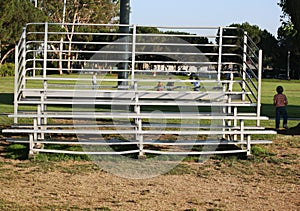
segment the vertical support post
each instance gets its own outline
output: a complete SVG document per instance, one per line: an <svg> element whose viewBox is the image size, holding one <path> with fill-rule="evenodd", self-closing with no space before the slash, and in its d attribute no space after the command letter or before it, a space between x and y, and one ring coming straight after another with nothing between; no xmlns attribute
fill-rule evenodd
<svg viewBox="0 0 300 211"><path fill-rule="evenodd" d="M41 125L41 106L39 105L37 105L37 125Z"/></svg>
<svg viewBox="0 0 300 211"><path fill-rule="evenodd" d="M43 103L42 101L40 106L39 104L37 107L37 116L38 114L37 124L38 128L41 128L41 124L42 125L44 124L44 120L41 116L43 112ZM44 139L44 133L41 133L38 138L40 139Z"/></svg>
<svg viewBox="0 0 300 211"><path fill-rule="evenodd" d="M35 43L34 47L33 58L33 66L32 75L30 76L35 77L36 75L36 60L37 48L36 50L37 46Z"/></svg>
<svg viewBox="0 0 300 211"><path fill-rule="evenodd" d="M40 116L42 115L41 111L41 107L42 106L38 105L37 110L37 118L38 119L34 118L34 141L40 140L44 140L45 134L44 136L44 132L40 131L39 133L36 131L40 130L44 130L44 127L40 126L43 124L43 118ZM34 145L35 148L42 148L43 146L43 144L35 142Z"/></svg>
<svg viewBox="0 0 300 211"><path fill-rule="evenodd" d="M34 148L42 148L43 146L43 144L37 142L38 138L38 131L39 129L38 124L37 120L38 122L37 118L34 118L33 120L34 124L34 128L33 126L34 131L33 135L32 148L33 154L34 152ZM38 118L40 118L39 116Z"/></svg>
<svg viewBox="0 0 300 211"><path fill-rule="evenodd" d="M143 138L144 138L142 134L142 119L139 117L138 116L135 120L136 128L136 135L135 133L136 139L139 143L139 158L143 158L144 154L143 147ZM136 115L140 115L139 95L137 88L137 81L134 82L135 100L134 111Z"/></svg>
<svg viewBox="0 0 300 211"><path fill-rule="evenodd" d="M139 158L144 158L145 154L143 148L144 150L143 145L143 136L139 134Z"/></svg>
<svg viewBox="0 0 300 211"><path fill-rule="evenodd" d="M48 46L47 42L48 38L48 22L46 22L45 25L44 40L44 44L43 42L44 48L44 52L43 50L44 55L43 62L43 79L47 78L46 77L47 71L47 51ZM45 85L45 79L44 81L44 87Z"/></svg>
<svg viewBox="0 0 300 211"><path fill-rule="evenodd" d="M26 29L24 26L22 34L22 42L21 46L22 44L21 50L22 48L22 61L21 66L22 82L22 88L25 88L26 86L26 78L25 80L26 76L26 48L27 50L26 43Z"/></svg>
<svg viewBox="0 0 300 211"><path fill-rule="evenodd" d="M221 80L222 62L222 55L223 39L223 27L220 27L219 30L219 44L218 59L218 74L217 78L219 84Z"/></svg>
<svg viewBox="0 0 300 211"><path fill-rule="evenodd" d="M262 63L263 57L262 50L259 50L259 61L257 62L259 62L258 66L259 64L258 73L258 82L257 99L257 126L260 126L260 118L259 120L261 113L261 99L262 83Z"/></svg>
<svg viewBox="0 0 300 211"><path fill-rule="evenodd" d="M34 139L32 134L29 134L29 153L28 157L30 158L34 157L34 143L33 139Z"/></svg>
<svg viewBox="0 0 300 211"><path fill-rule="evenodd" d="M134 96L135 101L135 105L134 110L135 113L140 114L140 107L138 103L139 103L139 95L137 85L138 87L138 83L136 80L134 83L134 92L135 98Z"/></svg>
<svg viewBox="0 0 300 211"><path fill-rule="evenodd" d="M135 86L135 57L136 53L135 55L136 47L136 25L133 25L132 43L132 56L131 67L132 65L131 69L132 67L131 74L131 86Z"/></svg>
<svg viewBox="0 0 300 211"><path fill-rule="evenodd" d="M136 25L133 25L132 44L132 59L131 64L132 68L131 75L131 86L133 87L135 98L134 112L137 114L140 114L140 107L138 103L139 101L138 85L138 81L135 80L135 62L136 38ZM136 120L135 118L136 129L137 131L141 131L142 127L141 126L141 121L138 117ZM136 134L136 140L139 140L140 146L142 143L141 138L142 138L140 134ZM139 156L141 156L141 153L139 153Z"/></svg>
<svg viewBox="0 0 300 211"><path fill-rule="evenodd" d="M46 95L48 86L47 81L47 60L48 44L48 24L46 21L45 26L44 44L44 53L43 70L43 92L41 96L41 110L43 113L46 109L46 105L44 104L44 100L46 100ZM46 124L47 121L45 117L42 121L42 123L45 124ZM43 134L42 137L43 139Z"/></svg>
<svg viewBox="0 0 300 211"><path fill-rule="evenodd" d="M17 124L18 122L18 116L17 118L18 110L18 86L19 70L18 72L19 67L19 63L18 59L19 55L19 48L17 44L15 47L15 68L14 85L14 124Z"/></svg>
<svg viewBox="0 0 300 211"><path fill-rule="evenodd" d="M245 127L244 128L245 124L243 119L242 118L240 121L240 129L241 133L240 138L241 141L244 141L244 133L245 129L244 131Z"/></svg>
<svg viewBox="0 0 300 211"><path fill-rule="evenodd" d="M228 102L227 114L232 114L232 106L230 105L232 102L232 97L231 93L233 90L233 72L231 72L230 75L230 81L228 85L228 90L226 90L230 93L228 93L228 97L227 104ZM227 123L228 126L231 126L232 124L232 120L228 120ZM234 140L236 140L235 138Z"/></svg>
<svg viewBox="0 0 300 211"><path fill-rule="evenodd" d="M233 123L234 127L237 127L237 117L238 109L236 105L234 108L233 114L234 112L234 118ZM234 138L235 142L237 140L237 136L235 133Z"/></svg>
<svg viewBox="0 0 300 211"><path fill-rule="evenodd" d="M127 51L128 53L128 45L129 39L128 35L130 31L129 28L130 5L130 0L121 0L120 3L120 24L122 24L119 28L119 32L122 33L127 34L124 36L125 35L121 35L122 40L123 38L124 45L120 45L122 46L122 50L120 50L125 52L123 53L122 54L122 60L125 62L121 62L119 66L120 66L121 71L118 72L118 85L119 87L122 83L125 86L127 86L127 81L122 81L122 79L127 79L128 77L128 71L127 73L128 67L128 62L126 61L128 58L129 57Z"/></svg>
<svg viewBox="0 0 300 211"><path fill-rule="evenodd" d="M34 132L33 135L33 144L34 146L34 142L37 141L38 137L38 132L37 134L38 128L37 123L38 125L37 120L37 118L33 118L33 128Z"/></svg>
<svg viewBox="0 0 300 211"><path fill-rule="evenodd" d="M222 63L222 59L223 41L223 27L219 27L219 42L218 59L218 65L217 80L218 86L220 86L222 85L221 81ZM222 120L223 127L222 131L225 131L226 121L227 120ZM226 114L228 108L223 106L222 112ZM223 91L226 92L226 90L227 84L224 84L223 87ZM227 135L223 134L223 138L226 138L226 136Z"/></svg>
<svg viewBox="0 0 300 211"><path fill-rule="evenodd" d="M244 37L243 54L243 64L242 81L242 91L245 92L246 86L246 78L247 64L246 66L247 60L247 43L248 41L247 32L244 32ZM245 93L243 93L242 96L242 101L245 101L246 97Z"/></svg>
<svg viewBox="0 0 300 211"><path fill-rule="evenodd" d="M248 133L247 138L247 156L250 156L251 154L251 137Z"/></svg>
<svg viewBox="0 0 300 211"><path fill-rule="evenodd" d="M15 115L14 119L14 123L17 124L18 122L18 116L17 118L18 110L18 100L20 92L20 88L25 88L26 82L26 78L25 80L26 74L26 27L24 27L22 33L20 41L18 45L16 45L15 56L15 68L14 87L14 115Z"/></svg>

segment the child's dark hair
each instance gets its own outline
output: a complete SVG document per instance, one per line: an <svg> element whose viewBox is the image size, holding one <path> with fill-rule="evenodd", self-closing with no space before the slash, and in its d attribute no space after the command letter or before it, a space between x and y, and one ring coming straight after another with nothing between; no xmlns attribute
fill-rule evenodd
<svg viewBox="0 0 300 211"><path fill-rule="evenodd" d="M284 90L282 86L277 86L276 90L278 94L282 94Z"/></svg>

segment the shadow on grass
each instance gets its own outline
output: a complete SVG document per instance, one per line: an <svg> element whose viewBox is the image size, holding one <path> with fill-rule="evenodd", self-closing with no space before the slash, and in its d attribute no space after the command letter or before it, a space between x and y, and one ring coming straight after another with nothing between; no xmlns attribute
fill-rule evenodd
<svg viewBox="0 0 300 211"><path fill-rule="evenodd" d="M297 126L289 128L290 129L284 130L278 130L277 132L278 134L289 135L300 135L300 122Z"/></svg>
<svg viewBox="0 0 300 211"><path fill-rule="evenodd" d="M29 150L28 145L22 144L11 144L7 146L5 146L7 147L3 150L5 154L5 158L17 160L27 160L28 158L28 152Z"/></svg>
<svg viewBox="0 0 300 211"><path fill-rule="evenodd" d="M14 100L14 94L12 93L0 93L0 104L5 104L12 105Z"/></svg>
<svg viewBox="0 0 300 211"><path fill-rule="evenodd" d="M272 104L262 104L262 115L265 116L272 117L270 118L275 118L275 106ZM287 111L290 119L291 118L300 118L299 109L300 111L300 105L298 106L293 105L288 105L287 107Z"/></svg>

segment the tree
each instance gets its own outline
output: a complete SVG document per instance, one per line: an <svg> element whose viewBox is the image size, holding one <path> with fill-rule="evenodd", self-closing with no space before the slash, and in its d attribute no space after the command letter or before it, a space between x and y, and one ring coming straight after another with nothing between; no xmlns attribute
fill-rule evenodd
<svg viewBox="0 0 300 211"><path fill-rule="evenodd" d="M294 78L300 78L300 69L299 71L300 62L300 12L299 14L300 8L300 0L281 0L279 4L282 8L283 14L281 18L282 25L278 30L278 37L280 46L285 54L284 59L285 57L286 63L285 63L287 67L287 57L289 51L290 53L290 60L291 76Z"/></svg>
<svg viewBox="0 0 300 211"><path fill-rule="evenodd" d="M284 30L286 34L290 35L295 36L296 40L296 45L298 50L300 50L300 12L299 14L300 8L300 1L298 0L281 0L279 4L279 6L281 6L283 12L282 21L282 26L279 32L281 32L281 34Z"/></svg>
<svg viewBox="0 0 300 211"><path fill-rule="evenodd" d="M4 53L0 61L0 64L4 63L4 62L11 54L14 50L15 45L18 41L22 31L22 26L29 22L43 22L47 20L47 18L41 11L34 7L34 5L28 0L22 0L24 1L16 0L12 0L8 1L4 0L0 0L0 50L4 52Z"/></svg>
<svg viewBox="0 0 300 211"><path fill-rule="evenodd" d="M71 56L72 42L74 35L75 28L77 23L113 23L117 21L116 17L118 16L118 0L66 0L65 11L63 11L64 5L64 0L48 0L42 2L39 6L49 17L52 22L63 23L74 23L70 25L66 24L62 24L62 26L66 32L68 32L67 36L68 42L67 49L68 47L67 60L68 58L67 67L68 72L71 72ZM63 38L62 36L61 44L59 47L59 51L57 46L56 51L62 61L62 58ZM60 74L62 74L62 62L60 62L59 66ZM55 48L54 46L51 47Z"/></svg>
<svg viewBox="0 0 300 211"><path fill-rule="evenodd" d="M244 30L239 32L242 33L238 35L243 38L243 31L247 31L248 35L257 46L263 50L263 54L264 58L263 57L264 64L263 64L266 68L266 66L277 67L280 63L281 60L279 59L282 55L281 56L280 50L277 39L270 33L266 30L262 30L256 25L250 25L249 23L245 22L246 23L238 24L231 24L230 27L237 27L241 29L243 29ZM228 31L230 32L233 30L228 30L223 34L228 35ZM241 43L234 43L239 46L241 45L242 47ZM238 41L236 40L233 42L239 42L242 40L240 39ZM228 44L234 44L232 43L225 43ZM236 49L237 51L242 49Z"/></svg>
<svg viewBox="0 0 300 211"><path fill-rule="evenodd" d="M118 11L118 0L66 0L66 8L65 17L63 12L64 4L64 0L45 0L40 2L39 6L50 19L51 22L61 23L65 22L70 23L76 22L74 23L112 23L117 21Z"/></svg>

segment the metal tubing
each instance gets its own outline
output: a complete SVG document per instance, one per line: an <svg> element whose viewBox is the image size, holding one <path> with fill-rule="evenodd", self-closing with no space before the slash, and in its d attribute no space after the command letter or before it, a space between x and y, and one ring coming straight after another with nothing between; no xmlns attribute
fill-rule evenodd
<svg viewBox="0 0 300 211"><path fill-rule="evenodd" d="M19 51L18 45L16 45L15 48L15 69L14 86L14 116L15 114L14 120L14 124L17 124L18 123L18 119L17 115L18 113L18 79L19 75L18 71L19 67L18 57Z"/></svg>
<svg viewBox="0 0 300 211"><path fill-rule="evenodd" d="M260 126L260 120L259 118L261 114L261 99L262 83L262 63L263 57L262 50L259 50L259 61L258 78L258 86L257 95L258 93L257 100L257 126Z"/></svg>
<svg viewBox="0 0 300 211"><path fill-rule="evenodd" d="M44 52L43 63L43 78L46 78L47 72L47 61L48 45L48 22L45 22L44 40L43 46L44 48L43 54Z"/></svg>
<svg viewBox="0 0 300 211"><path fill-rule="evenodd" d="M21 69L22 73L21 71L22 81L22 88L25 88L26 84L26 53L27 55L26 49L27 45L26 47L26 28L23 28L23 31L21 39L23 40L22 45L22 58L21 56L22 60L21 65L22 67Z"/></svg>
<svg viewBox="0 0 300 211"><path fill-rule="evenodd" d="M136 25L134 25L133 28L132 43L132 58L131 69L132 67L131 74L131 86L134 86L135 84L135 64L136 64L135 60L136 52L135 53L136 49Z"/></svg>
<svg viewBox="0 0 300 211"><path fill-rule="evenodd" d="M251 154L251 136L249 135L247 135L247 156L250 156Z"/></svg>
<svg viewBox="0 0 300 211"><path fill-rule="evenodd" d="M34 154L34 143L33 139L34 139L32 134L29 134L29 157L32 157Z"/></svg>
<svg viewBox="0 0 300 211"><path fill-rule="evenodd" d="M242 84L242 90L244 90L245 92L246 86L246 79L247 63L247 32L244 32L244 37L243 54L243 64L242 81L243 81ZM242 96L242 101L245 101L246 97L244 93Z"/></svg>
<svg viewBox="0 0 300 211"><path fill-rule="evenodd" d="M219 53L218 58L218 74L217 78L219 84L221 80L222 62L222 53L223 37L223 27L220 27L219 30L219 48L218 55Z"/></svg>
<svg viewBox="0 0 300 211"><path fill-rule="evenodd" d="M234 110L233 113L234 113L233 116L234 114L233 126L236 127L237 127L237 119L234 117L237 117L238 113L238 109L236 105L233 110ZM234 140L237 140L237 135L234 135Z"/></svg>
<svg viewBox="0 0 300 211"><path fill-rule="evenodd" d="M244 141L244 136L245 124L244 126L245 122L244 124L244 119L241 119L240 122L240 132L241 130L240 136L240 140L243 141Z"/></svg>
<svg viewBox="0 0 300 211"><path fill-rule="evenodd" d="M37 118L33 118L33 142L36 142L38 138L38 129L39 131L38 127Z"/></svg>

